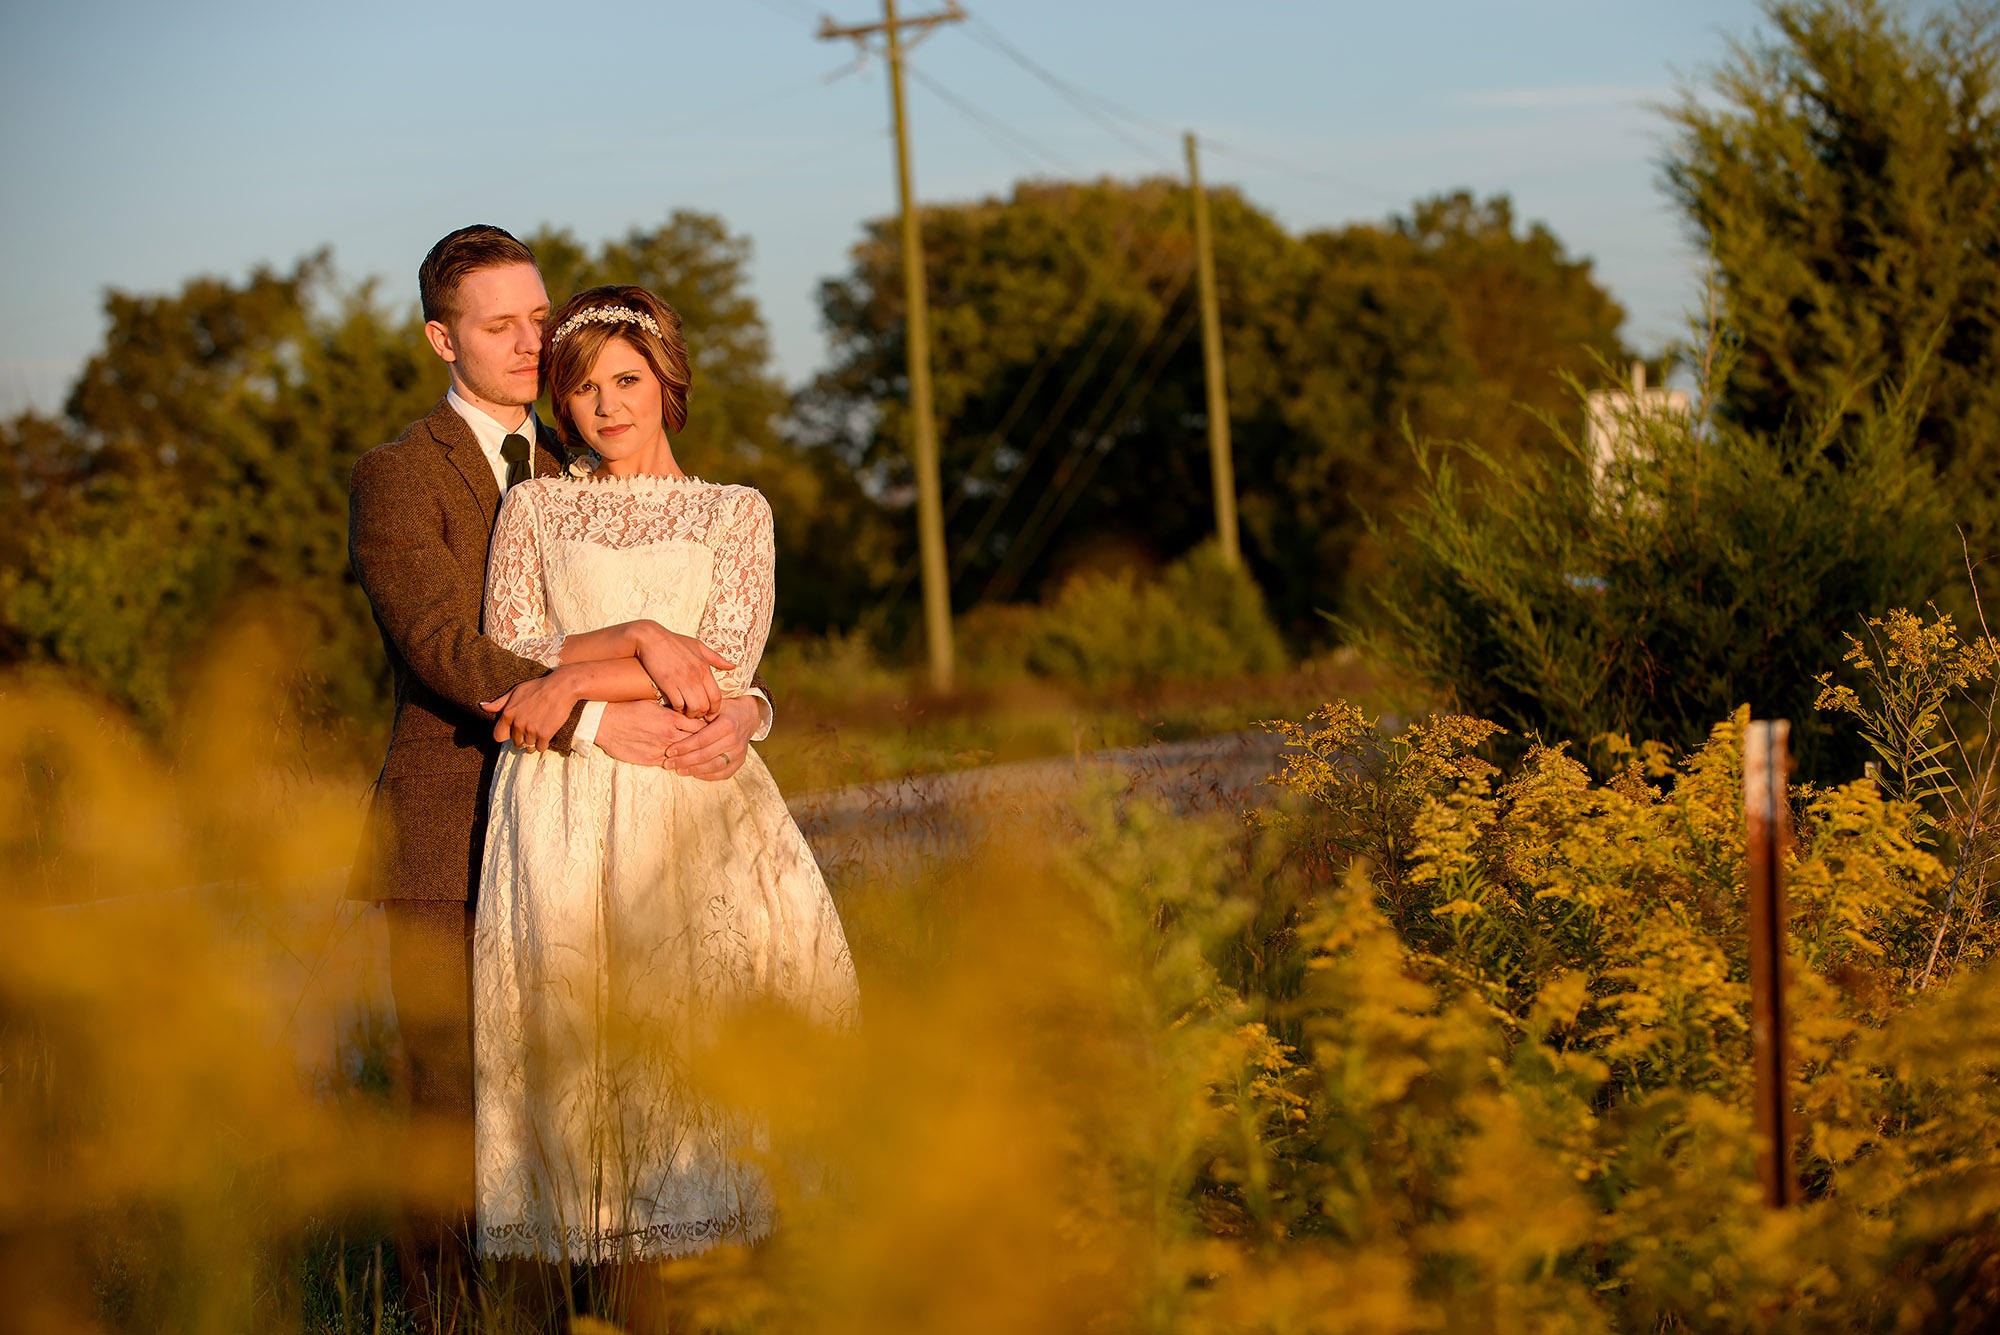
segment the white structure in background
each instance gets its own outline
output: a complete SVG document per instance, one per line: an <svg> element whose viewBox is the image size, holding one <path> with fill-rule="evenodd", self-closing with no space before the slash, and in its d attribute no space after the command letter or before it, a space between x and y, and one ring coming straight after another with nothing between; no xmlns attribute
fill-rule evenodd
<svg viewBox="0 0 2000 1335"><path fill-rule="evenodd" d="M1648 389L1644 362L1632 362L1632 389L1595 391L1588 395L1586 443L1590 458L1593 493L1603 496L1606 478L1616 460L1629 458L1638 445L1639 425L1648 418L1685 417L1691 412L1690 398L1684 390Z"/></svg>

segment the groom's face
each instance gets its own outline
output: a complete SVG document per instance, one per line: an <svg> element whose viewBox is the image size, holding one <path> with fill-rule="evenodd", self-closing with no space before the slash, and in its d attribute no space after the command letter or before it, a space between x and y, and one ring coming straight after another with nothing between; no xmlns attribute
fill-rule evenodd
<svg viewBox="0 0 2000 1335"><path fill-rule="evenodd" d="M477 270L463 278L454 301L455 310L449 323L433 321L426 325L426 335L439 356L452 366L454 378L471 397L490 405L516 407L534 403L538 393L538 366L543 324L551 308L540 274L533 264L520 263Z"/></svg>

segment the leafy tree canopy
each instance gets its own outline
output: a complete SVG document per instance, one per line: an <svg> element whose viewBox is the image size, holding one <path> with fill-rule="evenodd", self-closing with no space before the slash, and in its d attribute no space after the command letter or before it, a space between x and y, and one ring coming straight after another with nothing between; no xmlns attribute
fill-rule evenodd
<svg viewBox="0 0 2000 1335"><path fill-rule="evenodd" d="M925 210L924 235L934 323L933 365L955 592L959 604L1044 590L1109 545L1121 560L1163 560L1195 546L1213 528L1191 218L1186 188L1170 179L1125 183L1024 183L1009 198ZM1513 404L1562 408L1561 372L1588 373L1594 353L1619 356L1620 308L1543 226L1519 232L1507 200L1454 195L1420 203L1408 218L1295 237L1234 191L1216 191L1212 211L1240 504L1247 552L1281 619L1299 631L1371 561L1361 515L1407 496L1414 470L1399 435L1404 418L1436 434L1497 426L1496 449L1523 441ZM836 360L803 397L803 417L814 438L835 444L892 504L909 500L899 233L887 219L869 225L848 273L821 291ZM914 539L899 532L905 587Z"/></svg>
<svg viewBox="0 0 2000 1335"><path fill-rule="evenodd" d="M323 685L315 709L377 726L385 722L381 656L365 603L349 574L346 549L348 475L355 459L431 409L448 380L423 340L415 311L386 308L372 283L341 291L323 252L282 273L262 268L240 283L198 277L170 296L108 295L106 343L85 367L59 420L28 415L0 425L0 455L6 458L0 529L8 560L0 572L0 647L11 660L54 660L156 723L165 718L177 666L218 617L242 605L303 618L317 649L309 670ZM689 432L681 445L691 470L764 488L791 543L868 516L857 487L804 456L776 428L786 398L770 373L762 318L743 288L747 245L710 216L685 213L591 253L563 232L531 237L557 300L575 286L612 281L645 282L685 314L698 371ZM812 616L823 606L824 567L794 554L787 567L804 577L790 590Z"/></svg>

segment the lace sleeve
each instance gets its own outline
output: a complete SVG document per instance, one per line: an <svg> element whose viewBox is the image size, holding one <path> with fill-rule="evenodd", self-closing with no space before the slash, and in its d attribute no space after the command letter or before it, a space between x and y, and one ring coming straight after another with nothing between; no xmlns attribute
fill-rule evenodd
<svg viewBox="0 0 2000 1335"><path fill-rule="evenodd" d="M726 698L743 695L756 670L770 629L775 589L775 559L772 515L767 500L755 489L743 488L716 544L713 582L697 637L737 666L717 675Z"/></svg>
<svg viewBox="0 0 2000 1335"><path fill-rule="evenodd" d="M512 652L553 669L560 664L564 634L551 631L542 576L538 513L531 484L512 487L502 502L491 545L482 626L487 636Z"/></svg>

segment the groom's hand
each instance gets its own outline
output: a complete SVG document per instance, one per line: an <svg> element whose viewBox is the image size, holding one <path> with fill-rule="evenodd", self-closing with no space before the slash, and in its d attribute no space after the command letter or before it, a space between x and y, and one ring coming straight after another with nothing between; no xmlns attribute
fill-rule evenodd
<svg viewBox="0 0 2000 1335"><path fill-rule="evenodd" d="M703 728L703 722L649 701L611 702L604 707L593 744L612 758L625 763L655 767L666 766L666 751L685 737Z"/></svg>
<svg viewBox="0 0 2000 1335"><path fill-rule="evenodd" d="M607 704L597 730L595 745L613 758L626 763L670 768L675 772L710 781L725 779L737 772L747 760L747 739L761 722L758 702L750 696L723 702L717 719L711 722L691 718L651 702L624 702ZM669 750L680 753L669 759Z"/></svg>

